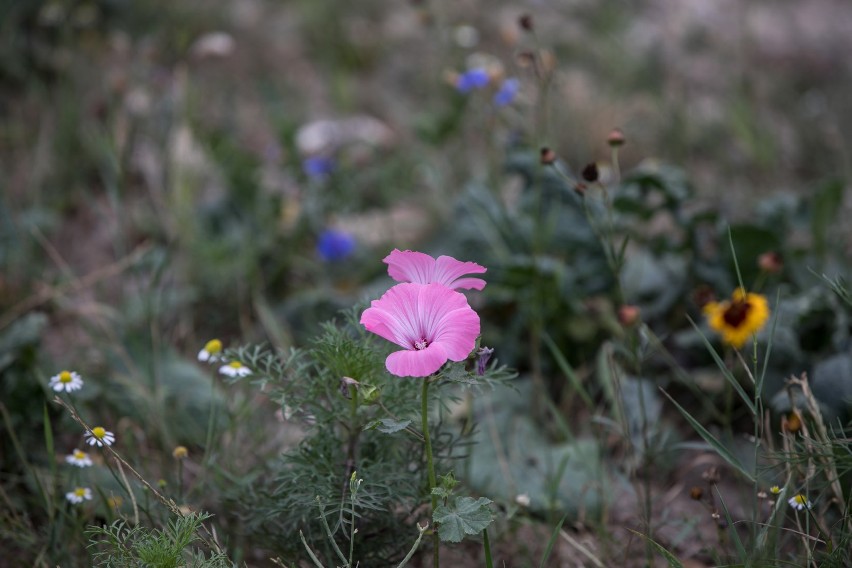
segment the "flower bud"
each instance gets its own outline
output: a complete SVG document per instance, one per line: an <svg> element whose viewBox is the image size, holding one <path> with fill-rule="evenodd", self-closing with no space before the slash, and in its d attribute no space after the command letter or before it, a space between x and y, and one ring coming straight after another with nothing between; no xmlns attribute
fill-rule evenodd
<svg viewBox="0 0 852 568"><path fill-rule="evenodd" d="M772 251L768 251L758 256L758 266L761 271L771 274L779 273L783 268L783 261L779 253Z"/></svg>
<svg viewBox="0 0 852 568"><path fill-rule="evenodd" d="M377 402L381 397L381 390L377 387L372 385L362 384L359 389L361 394L362 399L365 404L373 404Z"/></svg>
<svg viewBox="0 0 852 568"><path fill-rule="evenodd" d="M188 449L184 446L176 446L173 451L172 454L174 458L180 460L184 459L188 457Z"/></svg>
<svg viewBox="0 0 852 568"><path fill-rule="evenodd" d="M622 326L626 327L630 327L636 324L640 318L640 310L637 306L624 304L618 308L618 319Z"/></svg>

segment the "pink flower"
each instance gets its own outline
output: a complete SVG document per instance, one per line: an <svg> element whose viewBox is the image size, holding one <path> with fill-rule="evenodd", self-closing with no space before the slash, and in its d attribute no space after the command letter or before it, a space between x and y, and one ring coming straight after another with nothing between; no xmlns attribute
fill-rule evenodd
<svg viewBox="0 0 852 568"><path fill-rule="evenodd" d="M408 282L424 284L438 283L453 289L460 288L482 290L486 284L484 280L477 278L461 278L467 274L480 274L486 272L486 268L473 262L462 262L448 256L440 256L437 260L427 254L408 250L404 251L395 249L382 261L388 264L388 274L395 280L399 282Z"/></svg>
<svg viewBox="0 0 852 568"><path fill-rule="evenodd" d="M401 346L403 350L392 353L386 358L386 367L391 374L402 377L425 377L439 370L447 360L460 361L465 360L475 346L475 342L480 332L480 318L468 304L465 296L440 284L403 283L392 287L378 300L372 301L371 306L364 311L360 320L367 330Z"/></svg>

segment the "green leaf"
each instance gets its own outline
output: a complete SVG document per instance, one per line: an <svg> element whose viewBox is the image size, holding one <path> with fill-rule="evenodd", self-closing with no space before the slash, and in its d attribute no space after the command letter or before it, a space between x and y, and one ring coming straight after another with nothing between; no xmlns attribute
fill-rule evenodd
<svg viewBox="0 0 852 568"><path fill-rule="evenodd" d="M459 542L467 535L475 535L485 529L493 520L493 515L489 507L491 500L484 498L461 497L456 498L452 506L442 505L436 508L433 514L433 522L440 524L438 530L441 541L448 542Z"/></svg>
<svg viewBox="0 0 852 568"><path fill-rule="evenodd" d="M398 432L405 429L411 424L411 420L398 420L386 418L371 421L364 427L363 431L372 430L377 430L384 433L391 434Z"/></svg>

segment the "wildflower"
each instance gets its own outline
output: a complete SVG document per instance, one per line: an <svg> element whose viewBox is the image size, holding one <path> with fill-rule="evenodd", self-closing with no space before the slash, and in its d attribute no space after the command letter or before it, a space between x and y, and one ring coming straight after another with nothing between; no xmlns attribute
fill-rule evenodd
<svg viewBox="0 0 852 568"><path fill-rule="evenodd" d="M173 451L172 454L175 459L180 460L184 459L188 457L188 449L184 446L176 446Z"/></svg>
<svg viewBox="0 0 852 568"><path fill-rule="evenodd" d="M111 432L107 431L102 427L98 426L85 434L86 441L89 445L101 447L104 446L111 446L115 440L115 435Z"/></svg>
<svg viewBox="0 0 852 568"><path fill-rule="evenodd" d="M782 490L778 485L774 485L769 488L769 492L773 495L779 495L782 491Z"/></svg>
<svg viewBox="0 0 852 568"><path fill-rule="evenodd" d="M66 456L65 459L66 463L82 468L92 466L93 463L88 454L80 450L75 449L72 454Z"/></svg>
<svg viewBox="0 0 852 568"><path fill-rule="evenodd" d="M49 386L56 392L70 392L81 389L83 385L83 380L77 372L64 370L50 378Z"/></svg>
<svg viewBox="0 0 852 568"><path fill-rule="evenodd" d="M480 330L479 316L468 304L464 295L438 283L429 284L403 283L392 287L378 300L372 301L371 306L362 313L360 322L368 330L404 348L389 355L386 360L386 367L391 374L402 377L425 377L439 370L447 360L463 361L473 349Z"/></svg>
<svg viewBox="0 0 852 568"><path fill-rule="evenodd" d="M316 250L321 259L327 262L342 260L351 255L355 249L356 243L355 238L349 233L342 231L329 229L322 232L317 243Z"/></svg>
<svg viewBox="0 0 852 568"><path fill-rule="evenodd" d="M206 343L202 350L198 354L198 360L204 362L208 362L212 363L220 360L223 346L221 341L218 339L212 339Z"/></svg>
<svg viewBox="0 0 852 568"><path fill-rule="evenodd" d="M518 94L520 85L518 79L514 78L506 78L503 82L498 90L493 97L493 104L498 107L506 106L512 103Z"/></svg>
<svg viewBox="0 0 852 568"><path fill-rule="evenodd" d="M307 177L311 179L320 180L328 177L336 168L336 163L332 158L324 156L311 156L304 159L302 164L303 170Z"/></svg>
<svg viewBox="0 0 852 568"><path fill-rule="evenodd" d="M438 283L452 289L460 288L482 290L486 284L484 280L477 278L461 278L467 274L479 274L487 272L486 268L473 262L463 262L448 256L441 256L436 259L424 253L407 250L403 251L395 249L382 261L388 265L388 273L390 277L399 282L408 282L422 284Z"/></svg>
<svg viewBox="0 0 852 568"><path fill-rule="evenodd" d="M469 70L463 73L457 77L455 85L456 89L462 94L466 94L472 91L486 87L491 79L486 69L477 67Z"/></svg>
<svg viewBox="0 0 852 568"><path fill-rule="evenodd" d="M79 504L86 500L92 500L92 493L90 489L82 487L78 487L73 491L66 493L66 498L70 503L75 504Z"/></svg>
<svg viewBox="0 0 852 568"><path fill-rule="evenodd" d="M741 287L733 292L731 301L715 302L708 302L703 309L711 328L722 335L722 340L736 348L742 347L748 339L759 331L765 324L769 317L769 309L767 299L763 296L758 294L745 292Z"/></svg>
<svg viewBox="0 0 852 568"><path fill-rule="evenodd" d="M523 493L516 496L515 499L516 504L522 507L530 507L531 500L528 494Z"/></svg>
<svg viewBox="0 0 852 568"><path fill-rule="evenodd" d="M810 509L812 505L805 495L801 494L796 494L787 501L789 505L797 510L801 511L805 509Z"/></svg>
<svg viewBox="0 0 852 568"><path fill-rule="evenodd" d="M231 361L231 362L219 368L219 372L224 375L231 377L245 377L252 374L251 370L238 361Z"/></svg>

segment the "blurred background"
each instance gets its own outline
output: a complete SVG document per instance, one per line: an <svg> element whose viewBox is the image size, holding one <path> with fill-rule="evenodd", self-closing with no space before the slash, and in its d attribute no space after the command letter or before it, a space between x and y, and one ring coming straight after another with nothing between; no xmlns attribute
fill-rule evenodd
<svg viewBox="0 0 852 568"><path fill-rule="evenodd" d="M302 346L342 309L376 296L388 285L382 260L393 247L450 255L489 266L490 295L470 301L484 315L483 338L503 363L546 378L556 407L571 411L557 350L574 369L592 368L604 342L619 335L616 310L626 300L639 305L665 341L690 326L684 314L701 314L689 300L696 286L708 283L722 296L735 284L724 223L734 223L749 281L757 277L756 257L769 250L785 252L785 272L775 284L799 293L813 270L846 273L852 246L852 199L846 185L852 174L852 7L848 0L564 0L560 1L432 0L346 2L333 0L0 0L0 384L7 425L26 449L44 447L43 417L50 413L59 446L66 418L43 402L47 379L61 368L80 369L90 381L79 400L109 419L155 478L169 466L174 445L203 448L211 411L227 406L227 463L246 470L291 445L298 435L272 425L277 407L250 389L210 387L209 373L195 364L197 351L214 336L231 345L263 341L280 348ZM660 189L659 201L621 202L622 213L636 216L637 274L665 275L618 294L578 205L562 195L557 201L580 216L559 217L544 238L534 229L549 209L529 190L539 181L539 149L552 148L570 178L593 162L607 184L623 176L642 196ZM779 363L775 379L848 346L849 326L830 303L793 310L797 359ZM23 468L13 462L13 441L0 435L4 491L23 509L32 484ZM669 343L684 366L713 364L692 339ZM525 309L526 296L553 289L565 302ZM606 137L617 127L626 138L615 170ZM3 537L21 539L28 524L10 514ZM262 441L232 426L266 419ZM535 333L552 323L549 349ZM33 450L33 463L48 463L43 450ZM589 386L594 401L605 396Z"/></svg>

